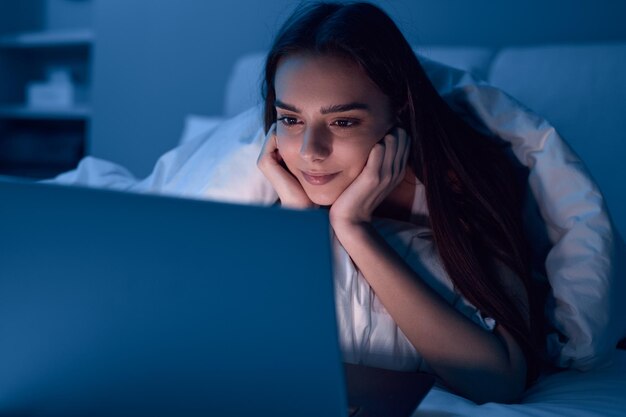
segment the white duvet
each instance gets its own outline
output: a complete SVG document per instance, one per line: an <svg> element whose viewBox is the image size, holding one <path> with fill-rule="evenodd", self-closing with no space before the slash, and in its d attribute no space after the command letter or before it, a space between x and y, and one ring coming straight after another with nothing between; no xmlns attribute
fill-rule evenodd
<svg viewBox="0 0 626 417"><path fill-rule="evenodd" d="M527 392L523 405L486 405L478 407L437 387L427 397L416 415L546 415L626 415L626 371L626 352L615 353L614 345L626 332L626 303L619 303L626 295L621 241L615 234L602 197L580 161L549 124L498 90L476 82L464 73L424 60L424 66L436 87L453 106L486 130L511 143L513 153L529 171L529 186L537 205L534 209L543 222L532 225L545 231L549 241L538 244L548 251L545 262L548 279L553 289L553 297L548 313L555 332L549 338L550 348L555 364L573 369L543 379ZM243 203L272 204L277 196L255 165L263 137L259 109L253 109L226 121L211 132L169 152L159 159L153 172L143 180L135 179L129 171L114 163L86 157L76 170L61 175L51 182L109 188L137 192L149 192ZM358 336L342 334L344 353L353 355L351 361L375 364L376 354L363 341L372 340L375 323L366 313L351 318L354 327L344 327ZM412 355L400 341L402 337L385 348L404 360ZM387 363L377 364L398 369L413 367L415 362ZM355 272L346 261L343 265L344 277ZM347 337L361 341L350 350ZM391 324L386 323L379 330L389 335ZM605 398L601 407L596 398ZM575 370L593 370L582 374ZM432 254L423 259L436 259ZM470 317L474 312L465 310Z"/></svg>
<svg viewBox="0 0 626 417"><path fill-rule="evenodd" d="M569 370L543 377L526 392L520 404L504 404L490 403L478 405L438 387L433 388L426 396L413 415L415 417L453 417L457 416L500 417L609 417L626 416L626 351L616 351L613 363L610 367L584 372Z"/></svg>

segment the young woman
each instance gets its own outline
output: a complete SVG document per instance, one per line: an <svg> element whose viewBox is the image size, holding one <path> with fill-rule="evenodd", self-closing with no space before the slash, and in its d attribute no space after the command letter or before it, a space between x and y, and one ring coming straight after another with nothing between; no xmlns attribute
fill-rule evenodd
<svg viewBox="0 0 626 417"><path fill-rule="evenodd" d="M274 186L282 205L294 208L328 206L330 222L336 236L391 317L426 363L451 389L477 402L514 402L536 375L539 353L530 279L529 252L523 231L521 213L522 191L509 160L495 141L478 133L452 112L433 87L408 43L392 20L380 9L368 3L338 4L319 3L298 8L280 30L266 61L264 86L266 142L257 165ZM438 255L456 290L487 317L496 322L493 332L481 328L442 299L401 259L372 226L373 216L409 222L417 188L423 186L429 222Z"/></svg>

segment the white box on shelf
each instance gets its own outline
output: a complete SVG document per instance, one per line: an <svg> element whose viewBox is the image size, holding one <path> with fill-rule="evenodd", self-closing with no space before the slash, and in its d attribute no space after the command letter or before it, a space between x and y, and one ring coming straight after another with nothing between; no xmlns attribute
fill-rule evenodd
<svg viewBox="0 0 626 417"><path fill-rule="evenodd" d="M39 108L43 107L48 108L65 108L72 107L75 103L75 88L72 82L68 71L64 69L56 69L49 71L47 82L32 82L27 84L26 101L28 106Z"/></svg>
<svg viewBox="0 0 626 417"><path fill-rule="evenodd" d="M72 86L64 86L45 83L32 83L27 86L27 104L29 107L64 108L72 107L74 103L74 96Z"/></svg>

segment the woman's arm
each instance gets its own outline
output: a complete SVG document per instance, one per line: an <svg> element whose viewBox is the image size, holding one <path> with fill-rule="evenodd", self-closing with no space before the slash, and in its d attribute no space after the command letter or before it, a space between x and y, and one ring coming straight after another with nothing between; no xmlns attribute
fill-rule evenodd
<svg viewBox="0 0 626 417"><path fill-rule="evenodd" d="M410 147L410 142L404 130L398 128L373 147L361 173L342 193L332 205L329 214L331 224L337 237L391 316L403 332L433 370L452 388L464 396L479 403L490 401L507 402L517 400L525 387L526 371L526 357L505 327L497 326L494 333L487 332L472 322L444 300L421 280L419 276L391 249L371 226L372 213L401 182L407 173L406 164Z"/></svg>
<svg viewBox="0 0 626 417"><path fill-rule="evenodd" d="M524 354L509 332L499 324L493 333L485 331L460 313L424 283L419 277L378 234L369 222L357 222L335 219L331 217L331 222L337 237L391 316L409 340L430 366L450 387L466 397L478 403L493 401L498 402L510 402L518 399L525 388L526 362Z"/></svg>

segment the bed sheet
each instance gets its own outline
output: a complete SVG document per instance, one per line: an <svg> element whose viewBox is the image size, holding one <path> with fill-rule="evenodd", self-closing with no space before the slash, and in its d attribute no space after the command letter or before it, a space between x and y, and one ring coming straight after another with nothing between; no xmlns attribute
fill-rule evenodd
<svg viewBox="0 0 626 417"><path fill-rule="evenodd" d="M617 350L611 365L605 368L584 372L573 370L562 371L541 378L527 390L520 404L502 404L490 403L478 405L464 398L451 393L440 387L435 387L429 392L412 417L464 417L469 416L492 417L609 417L626 416L626 350Z"/></svg>

